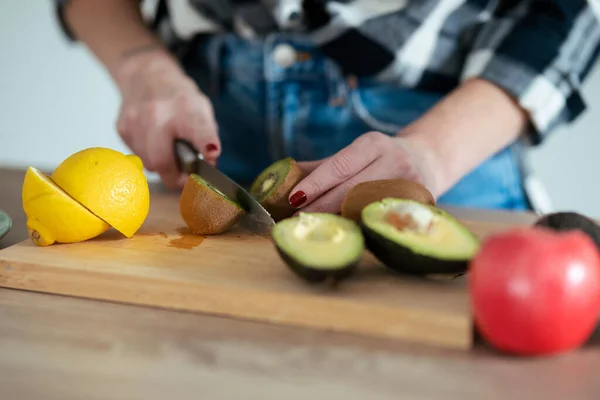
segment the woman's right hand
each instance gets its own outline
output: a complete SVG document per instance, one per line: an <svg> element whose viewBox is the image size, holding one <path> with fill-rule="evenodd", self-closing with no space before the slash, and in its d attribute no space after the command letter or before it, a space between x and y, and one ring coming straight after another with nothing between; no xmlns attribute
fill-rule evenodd
<svg viewBox="0 0 600 400"><path fill-rule="evenodd" d="M147 170L158 173L166 187L173 190L183 187L187 176L178 171L174 157L174 139L183 139L192 144L196 150L204 155L205 160L214 165L221 152L221 145L218 135L218 130L211 102L198 88L194 81L189 78L170 55L163 50L158 50L132 56L121 64L117 76L117 83L121 91L122 101L117 124L118 133L131 150L141 158Z"/></svg>

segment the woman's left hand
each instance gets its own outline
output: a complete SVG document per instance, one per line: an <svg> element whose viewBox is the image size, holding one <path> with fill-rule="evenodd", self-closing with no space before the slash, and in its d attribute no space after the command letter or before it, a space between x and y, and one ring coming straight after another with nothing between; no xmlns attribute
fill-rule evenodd
<svg viewBox="0 0 600 400"><path fill-rule="evenodd" d="M438 196L436 177L435 158L430 150L420 142L413 140L411 136L403 137L390 136L377 132L368 132L358 138L348 146L332 156L320 161L298 163L309 174L292 190L289 200L292 206L304 212L316 212L339 213L344 197L351 188L357 184L366 181L382 179L404 178L419 182L431 191L434 196Z"/></svg>

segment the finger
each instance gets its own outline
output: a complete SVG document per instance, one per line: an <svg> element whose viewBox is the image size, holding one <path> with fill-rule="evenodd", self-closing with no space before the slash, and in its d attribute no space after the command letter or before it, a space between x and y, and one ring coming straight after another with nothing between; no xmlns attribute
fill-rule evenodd
<svg viewBox="0 0 600 400"><path fill-rule="evenodd" d="M184 173L181 173L177 181L176 185L178 189L182 189L185 185L189 177L190 176Z"/></svg>
<svg viewBox="0 0 600 400"><path fill-rule="evenodd" d="M136 154L141 157L145 165L147 163L146 150L146 145L139 146L143 143L139 139L140 134L135 134L141 130L138 125L138 111L134 108L122 109L120 111L118 118L115 124L116 129L122 141Z"/></svg>
<svg viewBox="0 0 600 400"><path fill-rule="evenodd" d="M155 136L157 139L158 137L162 140L151 140L153 143L148 146L149 158L155 161L153 165L157 167L157 171L160 176L161 180L167 189L171 191L175 191L181 188L180 183L183 175L187 175L179 170L175 161L174 148L174 144L173 140L174 136L174 132L169 129L169 125L165 125L156 130ZM159 143L162 143L162 147L159 147ZM157 159L164 161L156 161Z"/></svg>
<svg viewBox="0 0 600 400"><path fill-rule="evenodd" d="M141 106L122 108L116 125L118 132L122 139L129 148L142 159L145 168L150 171L155 172L160 172L166 168L163 165L169 161L163 160L150 144L162 143L162 137L160 132L163 127L165 118L164 113L158 105L154 103L148 103Z"/></svg>
<svg viewBox="0 0 600 400"><path fill-rule="evenodd" d="M176 191L182 189L187 179L187 176L185 176L185 181L182 177L182 174L178 172L167 172L165 173L160 173L159 175L162 182L167 189L171 191Z"/></svg>
<svg viewBox="0 0 600 400"><path fill-rule="evenodd" d="M174 157L174 141L175 133L172 122L161 125L157 125L151 128L145 139L146 150L148 161L148 170L156 172L170 181L169 183L172 187L172 181L176 180L179 172Z"/></svg>
<svg viewBox="0 0 600 400"><path fill-rule="evenodd" d="M130 125L132 124L128 121L131 119L131 113L127 113L122 109L121 109L118 117L115 124L115 127L119 135L124 142L129 146L131 146L130 142L131 134L131 130Z"/></svg>
<svg viewBox="0 0 600 400"><path fill-rule="evenodd" d="M337 153L322 163L311 173L301 181L296 186L291 192L289 200L291 206L295 208L306 206L324 194L329 190L335 187L356 175L379 157L382 153L382 141L385 139L379 137L380 133L368 133L359 137L348 146Z"/></svg>
<svg viewBox="0 0 600 400"><path fill-rule="evenodd" d="M188 140L198 152L202 154L207 161L214 163L221 153L221 143L218 134L216 124L211 122L206 121L204 122L186 123L177 133L178 137Z"/></svg>
<svg viewBox="0 0 600 400"><path fill-rule="evenodd" d="M180 112L180 116L177 118L176 133L177 137L189 141L199 153L203 154L206 161L214 164L221 153L221 144L218 133L218 125L215 119L212 106L208 100L201 102L200 107L187 108Z"/></svg>
<svg viewBox="0 0 600 400"><path fill-rule="evenodd" d="M323 159L311 161L307 161L297 162L298 166L307 174L311 173L312 172L320 165L325 161L331 158L332 157L328 157Z"/></svg>
<svg viewBox="0 0 600 400"><path fill-rule="evenodd" d="M361 172L332 189L305 207L295 213L308 212L337 213L341 212L341 205L348 192L356 185L360 183L372 180L393 178L397 173L389 164L381 158L370 165Z"/></svg>

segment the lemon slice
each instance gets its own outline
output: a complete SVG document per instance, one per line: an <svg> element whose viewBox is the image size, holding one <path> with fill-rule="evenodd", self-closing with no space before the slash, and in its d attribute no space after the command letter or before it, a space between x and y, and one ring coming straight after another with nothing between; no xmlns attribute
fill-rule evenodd
<svg viewBox="0 0 600 400"><path fill-rule="evenodd" d="M44 246L50 245L56 242L63 243L71 243L83 241L93 238L108 230L110 226L72 198L43 173L34 167L29 167L25 176L22 191L22 205L27 218L27 227L30 237L37 245Z"/></svg>

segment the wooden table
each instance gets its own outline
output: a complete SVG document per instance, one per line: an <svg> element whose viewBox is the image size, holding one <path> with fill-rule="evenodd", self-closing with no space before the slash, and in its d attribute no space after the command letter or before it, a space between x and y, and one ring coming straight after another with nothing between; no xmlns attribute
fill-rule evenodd
<svg viewBox="0 0 600 400"><path fill-rule="evenodd" d="M583 350L557 357L542 359L524 359L502 356L479 344L473 352L450 351L342 335L289 328L209 316L0 289L0 398L8 400L183 399L287 399L370 399L596 399L600 398L600 334L596 334ZM14 228L0 243L0 247L11 245L26 238L25 224L20 201L20 192L24 171L0 169L0 208L8 212L14 220Z"/></svg>

